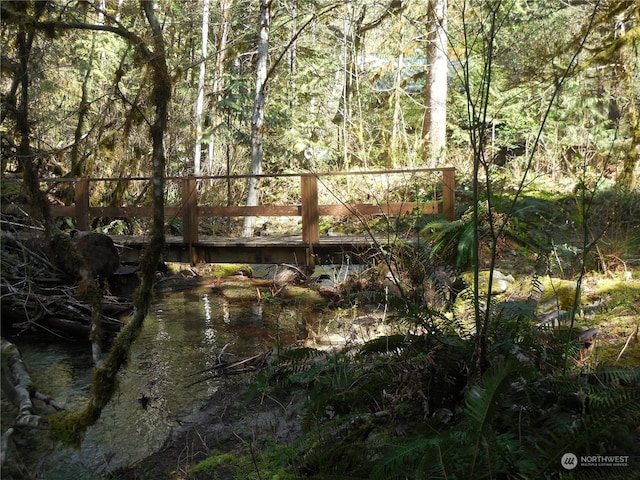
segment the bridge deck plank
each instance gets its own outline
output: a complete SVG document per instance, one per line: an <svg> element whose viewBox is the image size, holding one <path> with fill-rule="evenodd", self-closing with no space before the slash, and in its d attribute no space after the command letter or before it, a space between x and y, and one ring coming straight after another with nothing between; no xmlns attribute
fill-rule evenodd
<svg viewBox="0 0 640 480"><path fill-rule="evenodd" d="M189 245L185 244L181 236L166 236L165 260L188 263L194 260L193 253L199 262L214 263L285 263L306 264L310 253L315 256L317 263L359 263L365 259L358 257L378 245L387 245L397 237L357 235L322 236L318 244L310 246L302 241L302 235L276 236L263 236L247 238L214 237L201 235L196 243ZM116 244L121 247L121 259L125 262L133 262L138 259L140 251L149 240L148 236L117 236L111 236ZM416 238L407 238L402 240L417 243Z"/></svg>
<svg viewBox="0 0 640 480"><path fill-rule="evenodd" d="M219 247L242 247L249 248L253 247L288 246L296 247L301 246L307 246L300 235L276 236L234 237L205 236L201 235L193 245ZM402 238L394 236L389 237L381 235L370 236L366 235L336 235L332 236L321 236L319 245L329 247L333 246L387 244L397 239L412 242L418 241L414 238ZM150 240L149 236L110 235L114 242L120 245L134 247L145 245ZM181 236L169 236L165 236L165 242L168 247L186 245Z"/></svg>

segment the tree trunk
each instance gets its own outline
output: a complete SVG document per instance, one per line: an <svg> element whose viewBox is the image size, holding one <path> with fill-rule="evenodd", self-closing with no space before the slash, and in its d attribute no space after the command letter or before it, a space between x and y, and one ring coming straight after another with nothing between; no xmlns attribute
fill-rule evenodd
<svg viewBox="0 0 640 480"><path fill-rule="evenodd" d="M350 116L350 97L351 86L350 75L351 73L349 57L351 49L349 47L349 27L350 23L349 20L352 16L353 5L346 3L344 7L347 13L344 18L343 22L342 51L342 57L344 75L344 79L342 93L342 113L341 118L343 161L343 168L347 170L350 168L349 161L349 146L348 123ZM349 177L346 178L348 182Z"/></svg>
<svg viewBox="0 0 640 480"><path fill-rule="evenodd" d="M398 56L396 64L394 79L394 92L392 129L390 146L391 166L393 168L398 168L397 161L400 157L401 148L401 144L403 140L401 132L406 132L406 130L402 124L402 110L401 103L402 89L401 85L402 79L402 73L404 65L404 53L401 51Z"/></svg>
<svg viewBox="0 0 640 480"><path fill-rule="evenodd" d="M434 166L444 157L446 145L446 126L447 112L446 108L448 63L447 54L447 0L430 0L428 8L428 59L427 78L425 88L425 113L423 123L422 137L425 141L424 160Z"/></svg>
<svg viewBox="0 0 640 480"><path fill-rule="evenodd" d="M171 81L167 66L162 29L161 25L153 9L153 2L149 0L140 0L140 5L149 23L153 36L154 49L150 52L142 42L137 44L138 49L146 58L153 72L153 88L150 99L155 107L154 119L150 127L152 144L153 182L153 210L151 239L141 259L140 268L141 283L134 297L134 312L129 322L121 331L115 340L108 356L100 367L94 369L92 391L93 395L84 409L73 412L64 411L49 417L49 423L52 436L68 443L78 445L81 441L87 428L93 424L100 418L103 408L107 405L116 389L118 372L127 363L130 349L142 328L143 323L151 303L156 270L164 244L164 204L165 164L164 135L167 123L168 107L171 95Z"/></svg>
<svg viewBox="0 0 640 480"><path fill-rule="evenodd" d="M2 361L2 391L6 394L8 398L19 410L14 422L14 426L42 427L42 419L39 415L35 415L29 389L32 388L33 383L25 367L19 352L15 346L3 338L0 341L0 350ZM14 428L10 428L1 436L0 447L0 465L4 464L8 448L8 443L9 439L14 432Z"/></svg>
<svg viewBox="0 0 640 480"><path fill-rule="evenodd" d="M24 184L31 203L35 211L42 216L43 222L48 232L53 229L53 223L51 218L49 204L45 195L40 188L38 168L35 163L30 141L31 131L29 116L29 90L30 82L29 61L34 40L36 35L36 31L30 31L27 35L27 31L22 25L16 36L16 44L20 61L16 75L19 80L20 95L16 110L16 123L17 135L21 138L17 149L19 168L24 171ZM16 9L27 15L28 2L16 2ZM45 4L36 4L36 10L33 15L35 20L44 12Z"/></svg>
<svg viewBox="0 0 640 480"><path fill-rule="evenodd" d="M139 0L153 32L154 48L150 60L154 75L152 97L155 109L154 121L150 128L152 143L153 185L153 210L152 237L141 262L142 282L141 288L145 297L134 307L146 314L151 300L151 292L157 267L165 241L164 234L164 200L165 168L166 162L164 144L164 136L166 128L168 115L168 108L171 95L171 81L167 65L162 29L153 9L153 3L149 0Z"/></svg>
<svg viewBox="0 0 640 480"><path fill-rule="evenodd" d="M206 67L206 61L208 49L208 38L209 20L210 0L204 0L203 7L201 41L201 59L198 83L197 98L196 102L195 127L196 128L194 157L193 166L193 173L198 176L201 172L202 134L202 123L204 99L204 94Z"/></svg>
<svg viewBox="0 0 640 480"><path fill-rule="evenodd" d="M233 0L219 0L220 20L220 26L218 39L216 45L216 54L212 89L214 102L211 106L212 114L211 127L211 136L208 146L208 171L213 175L213 161L216 156L214 139L219 127L224 122L221 116L218 112L218 105L223 98L223 93L224 81L223 83L224 68L227 52L227 45L230 28L230 23L229 18ZM224 150L229 152L228 142ZM229 168L226 173L229 174Z"/></svg>
<svg viewBox="0 0 640 480"><path fill-rule="evenodd" d="M271 0L261 0L259 33L258 38L258 54L256 70L256 79L251 141L251 158L250 175L258 175L262 174L263 158L264 109L265 105L267 72L269 47L270 13ZM246 206L256 206L258 202L259 191L258 187L259 178L251 177L249 181ZM248 237L253 236L255 217L245 217L243 232L243 236Z"/></svg>
<svg viewBox="0 0 640 480"><path fill-rule="evenodd" d="M623 159L623 167L621 172L616 181L617 185L624 191L630 191L635 187L634 182L637 182L635 173L640 155L640 115L635 101L632 96L629 102L628 113L630 120L631 133L630 144Z"/></svg>
<svg viewBox="0 0 640 480"><path fill-rule="evenodd" d="M15 425L23 425L40 426L42 419L38 416L34 415L33 406L29 389L32 388L33 383L24 365L19 352L15 346L3 338L0 344L0 351L2 355L2 386L12 403L18 407L18 414L15 420Z"/></svg>

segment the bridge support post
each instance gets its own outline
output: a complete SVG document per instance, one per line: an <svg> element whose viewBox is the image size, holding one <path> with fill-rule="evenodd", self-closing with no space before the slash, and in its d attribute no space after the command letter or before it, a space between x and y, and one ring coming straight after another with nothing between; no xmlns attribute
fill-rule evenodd
<svg viewBox="0 0 640 480"><path fill-rule="evenodd" d="M445 218L450 221L455 220L455 168L452 167L442 168L443 194L443 214Z"/></svg>
<svg viewBox="0 0 640 480"><path fill-rule="evenodd" d="M189 177L182 180L182 209L183 231L183 243L188 246L190 263L193 265L197 264L198 258L197 251L194 244L198 242L198 217L197 182L194 177Z"/></svg>
<svg viewBox="0 0 640 480"><path fill-rule="evenodd" d="M319 244L319 222L318 199L318 190L317 177L313 174L305 174L301 176L301 197L302 205L301 209L302 223L302 237L303 241L307 246L306 265L310 267L315 267L314 249L314 245Z"/></svg>
<svg viewBox="0 0 640 480"><path fill-rule="evenodd" d="M75 215L76 227L78 230L89 231L89 178L82 178L76 182L75 187L74 199L75 207Z"/></svg>

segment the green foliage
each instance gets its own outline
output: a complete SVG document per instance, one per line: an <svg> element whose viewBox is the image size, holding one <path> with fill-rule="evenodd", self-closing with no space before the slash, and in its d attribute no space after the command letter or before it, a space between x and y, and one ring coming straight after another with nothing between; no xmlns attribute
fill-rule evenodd
<svg viewBox="0 0 640 480"><path fill-rule="evenodd" d="M397 335L381 336L367 342L359 348L359 353L366 355L377 353L379 354L400 353L407 345L406 336L401 334L395 334Z"/></svg>
<svg viewBox="0 0 640 480"><path fill-rule="evenodd" d="M471 428L470 440L473 454L469 469L468 478L477 478L478 458L483 452L486 445L496 445L499 439L493 431L492 425L498 403L503 392L508 386L508 382L516 372L520 365L513 361L502 364L497 364L484 374L482 378L482 385L473 385L466 394L466 407L465 412L468 418Z"/></svg>
<svg viewBox="0 0 640 480"><path fill-rule="evenodd" d="M532 356L539 357L540 341L538 327L538 320L532 306L528 303L517 301L504 301L491 304L491 314L490 327L487 332L491 347L490 348L491 355L507 358L517 358L521 361L530 361Z"/></svg>
<svg viewBox="0 0 640 480"><path fill-rule="evenodd" d="M610 454L615 451L633 456L640 454L635 439L634 427L640 419L640 369L599 369L583 373L559 374L565 355L577 356L581 347L565 329L538 332L536 318L530 304L522 301L491 302L492 322L488 334L492 363L479 380L469 376L474 348L473 339L444 334L431 319L431 314L414 309L404 321L409 325L434 328L431 335L394 335L371 340L354 353L324 354L308 349L287 351L275 359L268 375L261 376L261 381L269 383L270 395L281 389L305 388L308 399L304 421L305 435L293 448L291 468L301 475L322 478L455 478L475 480L497 479L551 478L561 472L560 459L561 453L574 452L579 455ZM577 472L577 478L615 478L604 470L584 470Z"/></svg>
<svg viewBox="0 0 640 480"><path fill-rule="evenodd" d="M272 65L266 109L266 166L274 171L290 168L324 169L381 166L401 166L420 162L421 134L424 106L422 77L425 67L423 31L424 9L417 5L402 5L402 16L378 2L369 2L336 8L311 3L303 5L273 4ZM151 117L148 80L141 57L121 35L48 25L46 35L37 35L29 58L32 119L44 156L52 155L65 172L71 170L70 158L60 146L73 144L76 133L82 135L77 154L86 171L95 171L97 176L145 174L144 158L150 147L143 124ZM484 22L461 23L461 4L451 4L449 37L450 55L449 121L451 159L464 157L469 144L468 91L474 96L486 81L484 50L492 43L499 55L493 55L486 119L499 127L495 138L487 131L488 159L496 148L533 140L560 67L568 63L591 13L589 4L567 9L566 5L519 1L498 4L495 12L478 7L475 11ZM552 122L544 139L548 156L540 156L541 171L557 168L555 157L566 147L579 145L603 156L613 141L613 164L618 162L626 147L619 139L631 137L635 101L625 108L627 99L637 98L633 73L637 70L631 48L636 37L636 8L615 3L598 9L595 19L598 29L588 40L589 53L563 86L563 94L551 112ZM250 127L253 105L253 63L249 54L255 47L255 22L246 21L259 15L256 4L237 4L226 13L232 33L223 49L211 50L207 65L205 141L215 147L211 175L229 167L232 173L247 171ZM197 94L197 60L200 41L201 5L170 2L164 7L167 60L172 73L174 104L171 109L167 159L171 174L185 174L193 151L193 108ZM19 56L15 42L16 32L35 21L35 7L21 10L7 3L2 20L2 37L6 52L3 74L16 75ZM52 4L38 13L40 20L72 24L85 22L101 24L98 13L82 3L65 6ZM124 2L107 13L119 19L119 27L144 39L138 5ZM211 21L221 23L223 13L217 4L211 7ZM485 23L492 13L496 13L496 31L489 32ZM7 125L10 139L15 125Z"/></svg>
<svg viewBox="0 0 640 480"><path fill-rule="evenodd" d="M433 442L429 439L421 438L413 441L402 442L398 448L388 448L382 451L384 457L382 461L376 463L373 467L369 478L377 480L417 478L413 473L417 471L424 458L424 452L433 446ZM434 475L428 478L440 478Z"/></svg>
<svg viewBox="0 0 640 480"><path fill-rule="evenodd" d="M309 388L319 374L324 371L325 367L321 361L324 354L317 349L305 348L284 349L276 348L271 356L268 368L259 372L249 389L249 397L264 393L271 393L280 389L297 388Z"/></svg>
<svg viewBox="0 0 640 480"><path fill-rule="evenodd" d="M459 268L463 268L469 265L472 259L473 235L473 223L470 222L468 216L464 220L460 219L455 221L449 221L445 219L440 219L429 223L423 227L420 234L428 236L433 244L432 255L445 259L454 259L455 266Z"/></svg>
<svg viewBox="0 0 640 480"><path fill-rule="evenodd" d="M199 478L230 478L247 480L267 478L273 480L294 480L302 477L288 471L285 467L291 460L293 450L284 446L273 445L268 442L258 445L247 441L231 453L222 453L216 450L210 451L207 458L197 463L189 469L189 474Z"/></svg>
<svg viewBox="0 0 640 480"><path fill-rule="evenodd" d="M510 361L503 364L497 364L483 376L481 384L474 385L468 390L463 419L430 438L402 442L388 458L390 463L397 463L397 459L416 448L424 448L424 455L418 469L408 469L410 478L463 478L475 479L508 478L547 478L560 470L560 456L567 452L577 452L583 455L619 451L630 455L637 454L639 447L633 445L633 426L640 415L640 376L637 370L622 370L594 372L586 383L584 378L572 376L559 378L538 376L526 365ZM395 472L414 464L412 460L395 467ZM589 478L589 471L578 472L579 478Z"/></svg>
<svg viewBox="0 0 640 480"><path fill-rule="evenodd" d="M534 195L527 194L520 197L516 203L510 220L515 224L516 229L527 234L520 237L528 239L526 244L539 248L549 243L550 239L549 233L562 216L561 202L557 199L540 198Z"/></svg>
<svg viewBox="0 0 640 480"><path fill-rule="evenodd" d="M474 231L478 231L480 242L488 242L491 236L492 228L489 222L494 222L494 228L498 228L495 210L493 220L489 219L488 203L486 201L478 204L478 220L475 219L473 207L469 207L458 220L450 221L440 219L429 223L422 228L421 234L428 237L433 246L431 255L442 259L447 263L453 263L456 268L464 269L471 265L473 259Z"/></svg>
<svg viewBox="0 0 640 480"><path fill-rule="evenodd" d="M591 13L589 2L567 8L562 2L519 1L482 4L460 16L455 2L450 23L450 160L469 170L469 146L488 170L477 219L470 207L456 221L432 220L420 230L430 240L433 252L379 252L386 269L347 293L362 299L387 301L388 274L394 277L400 293L393 301L410 333L372 340L354 353L328 355L311 349L276 351L268 368L257 377L252 393L276 394L279 389L303 388L310 400L304 421L309 437L300 445L300 471L313 476L350 475L365 478L503 478L557 476L557 454L569 448L593 453L609 447L637 453L630 426L638 424L638 375L636 370L596 371L583 376L558 375L554 368L580 351L569 329L538 333L531 305L523 300L499 302L491 297L479 311L485 318L490 369L475 372L475 313L463 319L431 301L452 286L435 278L436 256L458 270L473 266L474 232L479 232L481 260L493 260L499 246L523 245L547 256L551 234L574 223L585 225L584 232L608 233L596 259L603 270L638 254L638 192L622 197L610 188L619 161L637 150L637 63L625 32L638 32L635 2L609 2L594 18L597 25L568 80L558 89L562 69L569 65ZM402 16L380 2L346 3L325 15L314 2L273 2L272 51L287 54L271 73L265 125L266 171L407 165L420 161L423 93L419 79L424 69L424 10L420 2L403 2ZM8 103L3 133L3 172L19 169L16 147L24 131L31 130L42 175L72 172L67 145L75 147L85 171L98 176L149 174L147 125L153 117L148 67L123 37L79 30L36 32L35 21L93 22L90 2L50 3L35 17L36 2L17 13L20 2L4 2L2 23L3 69L18 87L23 75L16 65L28 61L28 129L20 131L16 119L18 90L2 92ZM229 18L234 39L207 60L224 60L222 72L209 73L205 141L215 146L209 173L245 173L248 166L252 109L253 58L256 8L251 2L235 2ZM188 172L194 146L192 131L200 12L198 2L168 2L166 10L167 61L172 69L173 95L167 139L168 173L178 175ZM534 162L508 165L501 183L509 190L516 167L538 174L551 173L559 185L568 177L576 181L575 195L564 198L519 197L511 209L511 194L495 194L495 169L489 161L497 149L536 139L540 121L548 112L549 122L540 132L543 149ZM124 364L140 323L124 330L115 343L112 360L96 371L93 391L97 407L106 404L116 388L117 366ZM54 416L49 424L62 440L77 444L95 411L84 412ZM144 189L124 182L115 189L102 186L91 195L100 202L137 205L149 201ZM221 188L219 184L202 185L205 202L236 204L244 198L244 181ZM135 2L122 3L118 27L145 39ZM292 200L286 183L263 184L263 201ZM557 306L573 307L576 288L554 293ZM26 57L17 47L18 33L33 35L33 49ZM151 295L150 281L136 296L142 318ZM121 233L131 228L118 219L100 228L107 233ZM379 219L380 230L395 231L412 225ZM214 456L205 470L233 462L225 455ZM143 267L146 278L152 278L157 261L150 255ZM580 208L568 224L559 221L567 206ZM452 418L445 423L436 419L435 411L450 410ZM4 196L20 192L3 181ZM181 223L173 219L168 226L180 233ZM177 189L168 187L167 199L177 198ZM214 5L211 18L220 21L221 13ZM501 238L492 238L495 226L502 228ZM543 294L538 276L532 290ZM223 80L212 92L214 75ZM295 31L308 18L309 29ZM430 200L432 192L423 188L421 195ZM378 186L364 193L377 195ZM156 251L163 245L153 237ZM568 251L579 251L568 241Z"/></svg>

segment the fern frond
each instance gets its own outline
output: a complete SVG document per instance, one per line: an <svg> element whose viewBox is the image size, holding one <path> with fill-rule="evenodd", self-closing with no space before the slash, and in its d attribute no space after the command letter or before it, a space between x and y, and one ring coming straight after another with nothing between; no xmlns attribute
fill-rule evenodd
<svg viewBox="0 0 640 480"><path fill-rule="evenodd" d="M409 471L414 470L422 458L429 443L429 440L422 438L409 442L400 444L400 446L390 449L385 454L383 461L379 462L372 470L370 478L373 480L382 479L380 480L395 479L405 479L410 477Z"/></svg>
<svg viewBox="0 0 640 480"><path fill-rule="evenodd" d="M466 266L471 260L473 256L474 235L475 225L471 222L464 226L464 228L461 232L458 240L457 253L455 265L458 268Z"/></svg>
<svg viewBox="0 0 640 480"><path fill-rule="evenodd" d="M374 416L368 414L358 413L344 416L318 424L308 431L300 447L303 453L302 463L312 470L316 470L318 474L315 478L368 478L370 463L366 461L371 445L366 440L373 427ZM353 476L348 476L349 472Z"/></svg>
<svg viewBox="0 0 640 480"><path fill-rule="evenodd" d="M437 235L441 236L448 232L452 231L459 227L459 221L451 221L444 219L437 219L427 224L421 229L420 234L423 235Z"/></svg>
<svg viewBox="0 0 640 480"><path fill-rule="evenodd" d="M569 416L559 416L562 421L558 421L556 416L548 417L545 423L547 436L539 438L538 448L542 455L539 465L538 476L556 470L561 454L570 451L589 451L595 438L599 444L606 437L619 439L622 433L636 425L640 417L640 376L638 369L597 371L598 379L595 385L585 384L583 377L576 382L574 378L560 382L556 381L548 384L557 391L559 386L562 392L567 392L573 382L573 392L579 391L584 399L585 405L589 412L581 417L577 421ZM620 387L619 381L628 382L626 387Z"/></svg>
<svg viewBox="0 0 640 480"><path fill-rule="evenodd" d="M397 353L406 348L409 344L405 341L406 336L402 334L394 334L396 335L383 336L375 338L367 342L360 347L359 353L364 354L380 354Z"/></svg>
<svg viewBox="0 0 640 480"><path fill-rule="evenodd" d="M534 274L531 280L531 289L530 287L531 292L530 299L533 295L537 295L537 296L541 295L544 290L544 285L541 279L541 276L537 274Z"/></svg>
<svg viewBox="0 0 640 480"><path fill-rule="evenodd" d="M597 378L599 383L607 385L612 385L616 386L619 385L640 386L640 367L624 368L619 368L613 367L611 368L603 368L593 373L593 376Z"/></svg>
<svg viewBox="0 0 640 480"><path fill-rule="evenodd" d="M470 478L474 478L475 467L482 448L483 441L493 436L491 425L499 398L504 390L508 387L509 381L521 365L514 361L508 361L496 365L484 374L482 378L482 386L478 385L472 386L466 395L466 407L465 412L472 426L473 450L473 457L470 469Z"/></svg>
<svg viewBox="0 0 640 480"><path fill-rule="evenodd" d="M305 362L305 361L317 358L325 354L321 351L313 348L307 347L302 347L300 348L291 348L280 352L278 356L278 360L280 364L287 362L293 363L300 362Z"/></svg>

